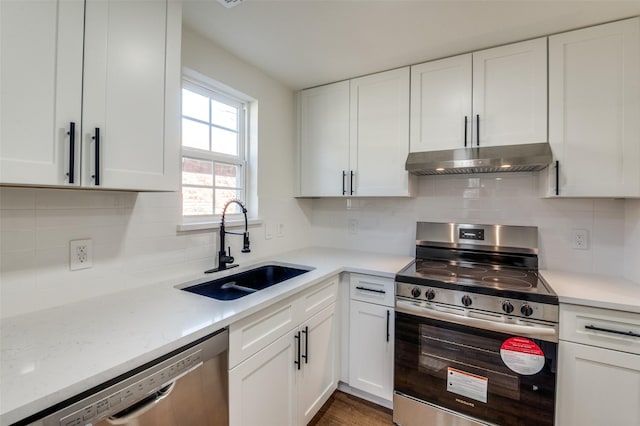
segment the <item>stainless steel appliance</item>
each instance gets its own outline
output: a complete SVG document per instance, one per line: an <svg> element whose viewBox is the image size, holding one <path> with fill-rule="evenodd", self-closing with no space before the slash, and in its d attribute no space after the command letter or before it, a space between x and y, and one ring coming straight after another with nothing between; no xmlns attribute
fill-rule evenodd
<svg viewBox="0 0 640 426"><path fill-rule="evenodd" d="M223 329L81 394L15 424L18 425L67 426L99 425L172 426L220 426L228 424L228 395L227 368L228 330Z"/></svg>
<svg viewBox="0 0 640 426"><path fill-rule="evenodd" d="M427 425L431 426L494 425L553 425L555 405L556 363L558 335L558 297L538 274L537 227L418 222L417 227L416 260L396 275L396 297L394 391L394 422L402 426Z"/></svg>

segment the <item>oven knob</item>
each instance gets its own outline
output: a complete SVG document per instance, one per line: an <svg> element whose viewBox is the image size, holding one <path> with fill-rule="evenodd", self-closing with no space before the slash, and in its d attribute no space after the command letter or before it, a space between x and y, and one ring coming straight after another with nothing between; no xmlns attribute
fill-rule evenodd
<svg viewBox="0 0 640 426"><path fill-rule="evenodd" d="M533 314L533 310L531 306L528 304L523 304L520 309L521 313L525 316L529 316Z"/></svg>
<svg viewBox="0 0 640 426"><path fill-rule="evenodd" d="M411 293L414 298L418 298L421 294L421 290L417 287L414 287L411 291Z"/></svg>
<svg viewBox="0 0 640 426"><path fill-rule="evenodd" d="M472 303L472 298L467 295L466 295L462 297L462 304L466 307L470 306Z"/></svg>
<svg viewBox="0 0 640 426"><path fill-rule="evenodd" d="M435 298L435 291L432 289L428 289L425 294L427 300L431 301L432 300Z"/></svg>
<svg viewBox="0 0 640 426"><path fill-rule="evenodd" d="M502 305L502 309L505 313L509 314L513 312L514 308L514 306L508 301L504 301Z"/></svg>

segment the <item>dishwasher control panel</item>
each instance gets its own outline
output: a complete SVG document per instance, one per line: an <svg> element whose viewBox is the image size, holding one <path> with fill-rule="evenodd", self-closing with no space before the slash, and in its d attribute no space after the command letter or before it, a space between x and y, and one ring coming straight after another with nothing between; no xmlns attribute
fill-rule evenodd
<svg viewBox="0 0 640 426"><path fill-rule="evenodd" d="M157 372L152 369L146 370L132 377L133 383L115 392L104 391L105 395L96 400L91 398L93 402L78 410L60 419L59 426L83 426L105 417L111 416L148 397L152 397L155 393L160 397L163 391L168 393L170 388L177 379L199 366L202 362L202 350L198 350L162 367Z"/></svg>

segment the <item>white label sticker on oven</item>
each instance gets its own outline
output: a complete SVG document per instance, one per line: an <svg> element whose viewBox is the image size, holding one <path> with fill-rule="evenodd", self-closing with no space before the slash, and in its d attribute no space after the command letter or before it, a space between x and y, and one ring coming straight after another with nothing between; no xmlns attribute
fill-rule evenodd
<svg viewBox="0 0 640 426"><path fill-rule="evenodd" d="M455 393L481 402L486 403L487 401L488 378L448 367L447 370L447 391Z"/></svg>
<svg viewBox="0 0 640 426"><path fill-rule="evenodd" d="M502 360L506 366L515 372L524 375L532 375L538 373L544 367L545 361L544 353L536 343L526 338L520 337L514 337L505 340L501 346L500 352Z"/></svg>

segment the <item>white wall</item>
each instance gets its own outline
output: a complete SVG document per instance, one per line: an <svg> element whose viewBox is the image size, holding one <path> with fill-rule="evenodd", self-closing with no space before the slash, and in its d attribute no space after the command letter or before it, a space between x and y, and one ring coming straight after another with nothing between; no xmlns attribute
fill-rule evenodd
<svg viewBox="0 0 640 426"><path fill-rule="evenodd" d="M164 279L179 281L180 277L215 266L217 231L177 232L175 227L180 221L180 195L176 193L136 193L54 189L0 188L0 316L5 317L85 299L131 287L145 285ZM253 259L308 245L310 230L310 200L293 200L295 173L295 104L293 92L260 71L186 29L183 34L183 63L191 68L253 97L259 103L258 138L259 217L267 224L285 223L284 237L265 240L264 225L251 227L252 254L240 254L242 238L232 236L228 238L237 261L242 264ZM91 237L94 248L94 268L70 272L68 266L69 240Z"/></svg>
<svg viewBox="0 0 640 426"><path fill-rule="evenodd" d="M625 277L629 279L640 283L640 200L626 200L625 205Z"/></svg>
<svg viewBox="0 0 640 426"><path fill-rule="evenodd" d="M625 200L557 199L539 199L538 178L535 173L509 173L457 176L426 176L418 178L418 197L411 199L351 199L350 209L345 199L317 199L313 201L312 240L319 245L358 248L398 254L414 254L416 221L479 223L539 226L541 268L598 273L623 276L624 256ZM571 248L571 229L586 229L589 234L590 250L575 250ZM357 221L357 234L350 228L350 221ZM636 244L636 253L640 252Z"/></svg>

